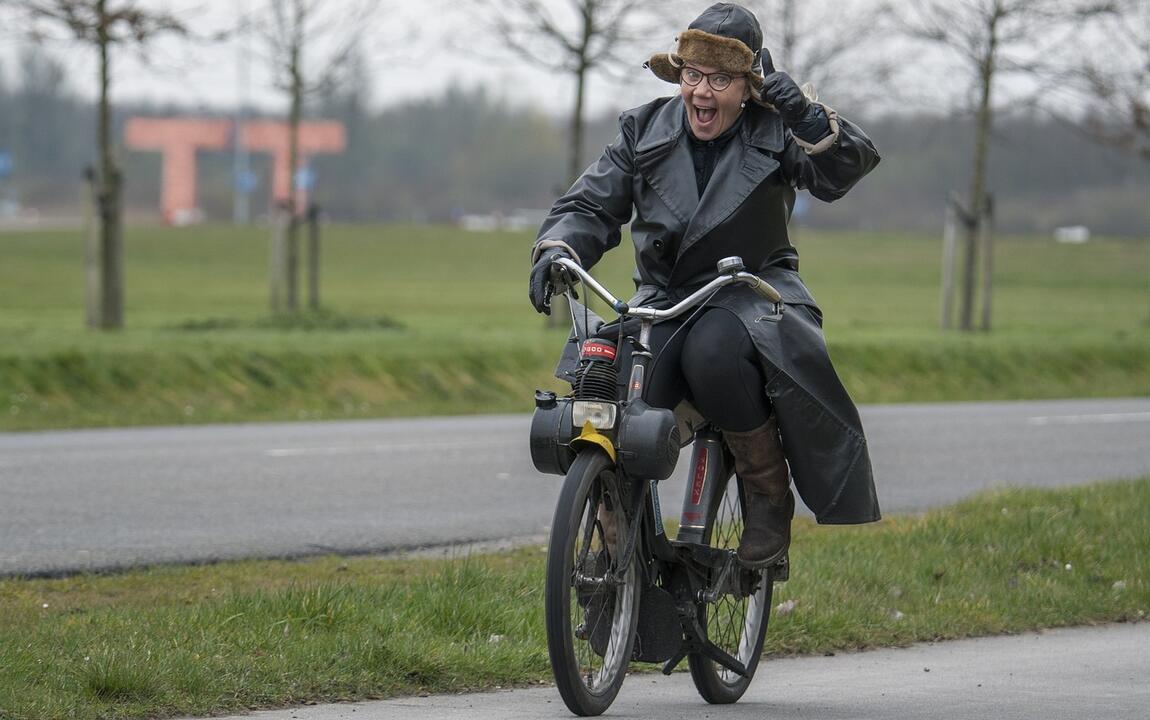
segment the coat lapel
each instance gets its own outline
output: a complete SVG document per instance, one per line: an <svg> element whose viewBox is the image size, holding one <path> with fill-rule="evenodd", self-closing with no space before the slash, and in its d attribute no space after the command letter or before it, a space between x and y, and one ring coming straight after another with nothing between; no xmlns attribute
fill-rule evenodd
<svg viewBox="0 0 1150 720"><path fill-rule="evenodd" d="M736 210L756 187L781 166L776 156L782 152L784 144L783 125L776 114L757 108L748 112L741 131L733 138L723 154L691 218L678 251L678 258ZM693 182L693 164L689 176ZM691 162L689 148L686 159Z"/></svg>
<svg viewBox="0 0 1150 720"><path fill-rule="evenodd" d="M689 223L699 204L690 146L683 127L681 98L676 98L662 106L636 145L635 164L642 176L679 222L684 226Z"/></svg>

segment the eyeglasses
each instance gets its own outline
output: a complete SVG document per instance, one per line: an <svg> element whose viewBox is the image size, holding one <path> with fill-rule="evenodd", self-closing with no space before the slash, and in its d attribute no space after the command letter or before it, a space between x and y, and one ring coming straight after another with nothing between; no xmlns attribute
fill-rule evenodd
<svg viewBox="0 0 1150 720"><path fill-rule="evenodd" d="M680 70L680 78L681 82L693 87L698 85L705 78L709 86L716 92L722 92L730 86L735 77L728 73L721 72L709 73L704 73L694 68L686 67Z"/></svg>

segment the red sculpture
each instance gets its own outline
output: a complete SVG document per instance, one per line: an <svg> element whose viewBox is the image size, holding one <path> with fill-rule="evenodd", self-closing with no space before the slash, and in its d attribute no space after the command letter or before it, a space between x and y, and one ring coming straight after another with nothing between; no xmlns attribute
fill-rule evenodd
<svg viewBox="0 0 1150 720"><path fill-rule="evenodd" d="M126 145L132 149L162 152L161 210L164 221L169 224L179 223L182 218L194 217L198 211L196 179L196 153L200 150L227 150L234 140L250 151L270 153L273 157L272 200L279 203L288 200L291 190L291 170L289 166L289 126L285 121L255 120L243 122L238 133L233 133L236 123L226 119L163 118L135 117L129 119L125 131ZM332 121L308 121L300 123L298 156L300 167L306 167L309 156L343 152L347 144L343 123ZM300 190L296 199L296 208L306 207L306 191Z"/></svg>

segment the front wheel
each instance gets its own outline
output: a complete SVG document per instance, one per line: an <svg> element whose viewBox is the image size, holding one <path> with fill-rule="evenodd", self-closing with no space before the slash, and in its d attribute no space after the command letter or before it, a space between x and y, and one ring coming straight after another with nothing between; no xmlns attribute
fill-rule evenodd
<svg viewBox="0 0 1150 720"><path fill-rule="evenodd" d="M740 675L718 664L703 654L695 653L688 655L690 673L698 692L710 704L727 704L736 702L746 691L758 665L763 646L772 596L774 568L754 573L746 595L738 597L733 594L724 594L714 603L700 604L698 611L699 620L710 641L742 664L748 670L746 675ZM703 542L715 547L733 550L737 548L744 524L746 500L739 481L733 476L721 487L717 488L707 515Z"/></svg>
<svg viewBox="0 0 1150 720"><path fill-rule="evenodd" d="M639 606L639 589L636 556L623 568L618 563L630 532L619 475L603 451L594 448L582 451L568 470L557 506L551 530L545 587L545 614L549 655L557 687L568 708L578 716L600 715L610 706L622 685L632 652Z"/></svg>

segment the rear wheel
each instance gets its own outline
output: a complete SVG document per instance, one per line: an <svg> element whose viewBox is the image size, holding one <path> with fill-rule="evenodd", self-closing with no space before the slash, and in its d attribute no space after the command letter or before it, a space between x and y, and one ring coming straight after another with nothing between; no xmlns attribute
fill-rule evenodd
<svg viewBox="0 0 1150 720"><path fill-rule="evenodd" d="M603 451L591 448L580 453L567 473L552 524L545 587L545 612L549 655L557 687L569 710L581 716L599 715L610 706L623 682L632 652L639 606L638 573L634 555L626 567L619 567L619 557L629 533L619 475Z"/></svg>
<svg viewBox="0 0 1150 720"><path fill-rule="evenodd" d="M754 573L746 595L724 594L716 602L698 605L699 621L711 642L741 663L748 671L743 677L699 653L687 655L690 672L699 694L709 703L724 704L736 702L745 692L756 670L763 647L772 596L772 568ZM717 491L707 516L703 542L714 547L733 550L737 548L743 527L746 499L739 481L732 475L721 492Z"/></svg>

